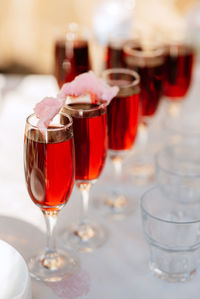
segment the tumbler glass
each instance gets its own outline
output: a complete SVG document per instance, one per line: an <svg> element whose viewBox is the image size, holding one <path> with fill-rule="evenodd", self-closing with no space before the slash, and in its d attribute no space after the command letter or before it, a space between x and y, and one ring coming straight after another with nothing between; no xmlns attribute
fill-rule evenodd
<svg viewBox="0 0 200 299"><path fill-rule="evenodd" d="M156 276L169 282L180 282L189 280L197 270L200 258L200 236L199 232L200 228L200 216L199 212L200 206L200 201L194 202L187 201L187 203L174 200L163 193L161 189L157 187L154 187L146 192L141 199L141 212L143 225L144 235L145 238L149 247L150 260L149 262L150 268Z"/></svg>

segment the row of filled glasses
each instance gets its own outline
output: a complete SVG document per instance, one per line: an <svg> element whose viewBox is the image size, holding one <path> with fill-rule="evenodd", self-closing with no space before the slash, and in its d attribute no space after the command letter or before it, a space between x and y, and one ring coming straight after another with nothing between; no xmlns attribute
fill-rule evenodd
<svg viewBox="0 0 200 299"><path fill-rule="evenodd" d="M101 74L109 86L117 85L119 89L117 96L107 105L100 98L93 101L90 97L76 98L70 98L60 113L52 121L44 133L37 126L37 119L35 115L28 117L26 122L24 151L25 173L28 191L32 200L43 212L47 227L48 236L46 250L44 254L31 259L29 266L31 274L36 278L42 280L58 280L77 271L79 264L78 260L70 251L56 249L53 233L58 213L65 204L69 198L75 182L82 196L83 210L79 223L70 231L65 231L62 237L65 247L69 244L74 248L83 251L91 251L103 244L106 239L106 231L96 223L91 222L87 215L89 200L89 194L91 187L98 179L105 164L108 148L110 158L118 175L120 174L123 159L135 144L140 118L140 108L142 112L142 121L146 124L156 111L162 94L164 70L166 66L166 52L160 48L152 48L144 51L140 45L129 41L126 45L127 54L124 58L129 67L108 69ZM119 215L130 213L131 209L130 203L123 195L120 188L115 188L115 196L106 201L109 212ZM177 74L181 73L181 85L186 86L183 81L191 76L190 72L192 67L193 54L186 60L182 56L178 64ZM62 65L66 71L71 69L72 62L76 60L73 51L76 46L71 35L70 49L66 48L66 39L62 51L64 59ZM84 50L78 45L77 55L80 59L77 63L77 70L83 63L84 59L82 53L88 53L88 46ZM71 81L78 73L74 72L68 81ZM82 68L81 73L86 71L91 67L88 63L87 69ZM55 53L60 53L59 45L57 45ZM67 80L65 75L65 80L59 83L60 87ZM71 59L70 63L66 57L69 53ZM116 184L120 187L120 181ZM188 61L187 67L184 62ZM139 56L134 57L135 53Z"/></svg>
<svg viewBox="0 0 200 299"><path fill-rule="evenodd" d="M199 267L200 239L199 235L200 221L199 211L200 207L200 158L199 149L200 141L199 136L192 139L184 139L184 142L177 144L169 144L162 148L155 156L156 176L157 185L144 193L140 201L141 214L143 225L144 236L149 248L149 265L154 274L160 278L170 282L186 281L191 279L194 274L198 271Z"/></svg>
<svg viewBox="0 0 200 299"><path fill-rule="evenodd" d="M24 151L24 164L27 187L30 196L34 203L42 210L46 222L48 235L45 253L32 259L29 264L30 273L36 278L43 280L58 280L64 275L71 274L78 266L78 260L68 252L56 250L53 233L58 213L68 200L74 185L74 181L82 196L83 212L77 224L72 230L64 231L61 237L66 248L69 244L73 248L83 251L91 251L103 245L107 237L106 232L99 224L91 221L87 216L90 188L98 179L105 164L108 148L110 152L110 157L117 165L123 154L132 147L136 137L139 117L139 87L140 77L136 72L126 69L112 69L104 72L103 77L108 86L118 86L118 93L109 103L105 103L101 98L94 98L89 96L69 97L61 112L54 118L45 131L38 127L38 119L35 114L28 117L26 121Z"/></svg>
<svg viewBox="0 0 200 299"><path fill-rule="evenodd" d="M140 110L138 115L138 108L132 104L122 100L116 105L117 109L112 108L113 114L112 118L120 119L124 118L115 129L122 132L128 131L124 123L128 126L126 121L130 116L130 109L134 109L132 116L133 120L129 120L129 124L134 121L134 126L133 130L137 130L139 121L140 135L142 134L142 143L137 155L132 155L132 161L128 161L134 166L128 170L129 174L136 181L141 184L150 183L154 178L153 156L155 151L155 145L148 149L148 155L146 150L149 137L148 128L158 110L162 97L164 96L171 100L168 109L169 113L177 113L177 106L185 97L190 86L194 61L195 51L192 45L184 41L165 45L158 43L142 42L138 39L124 41L117 39L111 39L105 50L104 59L101 64L103 69L124 68L136 71L140 77L140 81L138 85L140 89ZM66 82L71 81L76 75L89 70L92 66L89 47L90 41L87 35L83 34L77 24L72 23L63 38L56 41L55 46L55 76L60 87ZM132 208L128 203L128 198L121 194L120 188L116 188L114 195L110 193L109 200L103 193L100 197L100 206L102 201L102 196L106 197L104 201L105 212L113 211L113 215L120 217L131 212ZM109 148L115 151L111 157L115 171L116 179L116 187L120 179L124 159L127 155L125 151L133 147L133 138L126 136L126 144L120 144L119 137L117 146L110 138L109 143ZM101 76L109 76L106 70ZM96 203L99 209L99 204L97 199ZM172 105L172 100L177 104ZM132 131L132 136L137 133ZM128 109L131 104L132 108ZM112 104L114 107L114 100Z"/></svg>
<svg viewBox="0 0 200 299"><path fill-rule="evenodd" d="M108 43L104 52L104 59L101 63L102 65L101 69L118 68L128 68L133 69L141 75L141 86L147 88L142 88L142 99L143 103L142 110L142 115L146 117L151 116L156 112L161 94L173 100L177 101L183 99L187 92L191 82L193 63L195 52L194 46L187 40L169 42L165 44L156 42L142 42L139 38L125 41L113 37ZM93 65L89 49L90 41L89 37L82 32L80 27L76 24L72 23L62 37L55 41L55 76L60 87L66 82L73 80L76 76L91 69ZM153 80L156 87L152 92L151 90L151 80ZM148 101L148 92L151 91L151 101Z"/></svg>

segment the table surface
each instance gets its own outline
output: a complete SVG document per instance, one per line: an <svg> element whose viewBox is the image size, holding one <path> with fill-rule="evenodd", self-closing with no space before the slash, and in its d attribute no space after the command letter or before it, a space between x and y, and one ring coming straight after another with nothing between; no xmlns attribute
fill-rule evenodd
<svg viewBox="0 0 200 299"><path fill-rule="evenodd" d="M114 221L100 215L92 207L89 212L109 230L109 237L107 243L101 248L91 253L84 253L78 254L81 262L81 272L75 277L63 282L46 284L32 280L33 299L79 298L96 299L144 299L148 298L159 299L178 299L199 298L200 288L200 273L196 274L190 282L174 284L159 280L150 271L148 267L148 249L143 237L139 207L137 207L134 213L126 219L119 221ZM33 203L29 197L25 185L23 165L23 140L25 121L26 117L33 112L33 106L45 96L55 96L58 90L55 80L52 76L29 75L24 77L14 76L0 77L0 82L3 87L0 100L0 200L0 238L8 242L16 248L26 259L44 247L45 241L45 223L41 212ZM79 217L80 197L75 187L68 204L64 207L59 216L56 232L67 227ZM200 72L196 67L192 86L186 100L183 105L183 110L196 116L199 112L198 107L200 84ZM166 112L166 102L163 101L151 129L162 143L163 130L160 123ZM111 167L108 160L105 169L101 177L93 189L91 198L102 190L104 183L109 181L112 176ZM151 185L138 186L128 181L123 184L138 205L141 194Z"/></svg>

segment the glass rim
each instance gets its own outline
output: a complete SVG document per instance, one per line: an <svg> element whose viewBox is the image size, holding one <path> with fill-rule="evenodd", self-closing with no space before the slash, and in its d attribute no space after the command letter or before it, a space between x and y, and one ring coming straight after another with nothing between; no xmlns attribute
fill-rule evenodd
<svg viewBox="0 0 200 299"><path fill-rule="evenodd" d="M126 42L125 42L123 46L123 50L126 54L134 56L140 58L152 58L159 57L164 55L166 50L166 46L160 44L152 43L153 47L153 48L148 49L147 51L143 51L143 49L139 50L131 48L133 47L131 46L141 46L141 44L139 40L130 40Z"/></svg>
<svg viewBox="0 0 200 299"><path fill-rule="evenodd" d="M63 108L67 106L67 109L70 111L83 111L83 113L87 113L97 111L102 109L106 109L107 104L106 101L101 100L99 101L100 103L99 105L94 102L94 103L91 102L91 103L83 101L81 101L79 102L78 100L71 103L65 103L63 107ZM95 106L95 107L88 109L84 109L84 110L80 108L75 108L72 106L69 105L72 104L83 104L85 103L90 104L94 104L98 106Z"/></svg>
<svg viewBox="0 0 200 299"><path fill-rule="evenodd" d="M158 151L155 155L155 163L157 168L158 168L167 174L168 174L181 177L182 178L193 178L200 177L200 172L199 170L199 174L182 174L176 171L175 171L168 169L165 168L160 165L159 159L161 155L165 153L168 149L174 149L174 147L177 147L182 148L181 145L177 145L179 144L171 146L169 145L167 146Z"/></svg>
<svg viewBox="0 0 200 299"><path fill-rule="evenodd" d="M119 86L120 90L132 87L135 87L139 85L140 81L140 76L136 71L126 68L110 68L105 70L104 70L101 75L102 78L105 79L106 79L107 76L111 74L122 74L129 75L134 77L134 80L128 84L124 86Z"/></svg>
<svg viewBox="0 0 200 299"><path fill-rule="evenodd" d="M150 193L155 190L160 190L159 186L155 186L151 188L144 192L140 199L140 207L142 212L150 218L163 223L167 223L172 225L176 224L181 225L187 225L198 223L200 223L200 217L198 220L182 221L168 220L154 215L148 211L147 210L144 206L144 201L146 200L146 196Z"/></svg>
<svg viewBox="0 0 200 299"><path fill-rule="evenodd" d="M50 127L52 128L47 127L46 130L49 131L57 131L62 129L66 129L70 128L73 124L73 120L71 116L66 113L62 111L61 111L55 115L55 116L59 114L63 115L67 117L69 121L69 123L65 124L60 124L60 127ZM36 115L36 113L33 113L29 115L26 119L26 124L27 124L33 128L37 130L40 130L40 128L36 125L31 124L30 120L34 115L39 121L39 119Z"/></svg>

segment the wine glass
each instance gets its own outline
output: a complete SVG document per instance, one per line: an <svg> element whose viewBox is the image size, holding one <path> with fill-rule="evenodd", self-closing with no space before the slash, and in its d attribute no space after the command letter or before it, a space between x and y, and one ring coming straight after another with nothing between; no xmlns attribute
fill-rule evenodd
<svg viewBox="0 0 200 299"><path fill-rule="evenodd" d="M155 145L155 141L150 145L150 126L155 115L158 110L161 98L163 94L163 81L164 77L165 55L165 47L156 43L149 43L143 44L138 40L130 40L125 43L123 49L125 62L127 67L136 71L139 73L141 80L141 122L139 128L139 135L138 150L132 156L132 166L129 160L130 169L130 175L134 177L135 182L137 181L143 184L149 183L154 176L153 157L158 145ZM148 149L146 148L148 143Z"/></svg>
<svg viewBox="0 0 200 299"><path fill-rule="evenodd" d="M98 179L103 169L105 163L107 152L107 134L106 111L106 104L97 99L96 98L95 103L91 102L90 97L76 97L78 98L68 97L67 103L62 110L73 117L73 126L75 146L76 169L75 174L76 185L81 194L82 200L82 213L80 216L80 221L73 226L70 231L64 231L62 234L62 239L66 240L74 247L81 251L89 252L103 245L107 237L107 232L97 223L92 220L88 217L89 199L89 195L91 187Z"/></svg>
<svg viewBox="0 0 200 299"><path fill-rule="evenodd" d="M168 101L168 114L175 116L179 114L181 106L180 106L182 102L185 98L191 84L192 78L192 74L194 62L194 49L192 45L186 42L171 42L166 47L166 60L165 67L164 90L164 95Z"/></svg>
<svg viewBox="0 0 200 299"><path fill-rule="evenodd" d="M139 86L140 80L139 75L134 71L122 68L106 69L102 74L102 78L110 85L115 85L119 87L119 91L117 95L110 103L107 108L108 130L108 140L109 156L113 166L114 166L115 178L114 182L109 182L109 186L104 194L101 194L95 198L95 206L105 214L113 218L117 219L125 217L131 213L132 213L135 207L135 203L133 199L128 196L122 186L122 163L130 151L136 139L139 120L140 102L140 90Z"/></svg>
<svg viewBox="0 0 200 299"><path fill-rule="evenodd" d="M38 119L35 114L30 115L26 120L24 143L24 166L26 183L29 194L32 200L42 211L46 223L47 233L47 240L45 252L30 259L28 265L31 275L38 280L47 281L57 281L74 274L79 268L79 261L72 253L56 248L54 237L54 230L59 212L64 206L68 200L72 191L74 184L75 171L74 144L72 126L72 119L66 113L60 113L55 116L46 130L41 132L37 125Z"/></svg>
<svg viewBox="0 0 200 299"><path fill-rule="evenodd" d="M64 83L72 81L76 76L82 73L89 71L91 67L89 48L89 42L88 35L87 31L82 29L79 24L72 22L68 26L64 34L58 38L56 38L54 50L55 64L55 76L59 87L61 88Z"/></svg>

